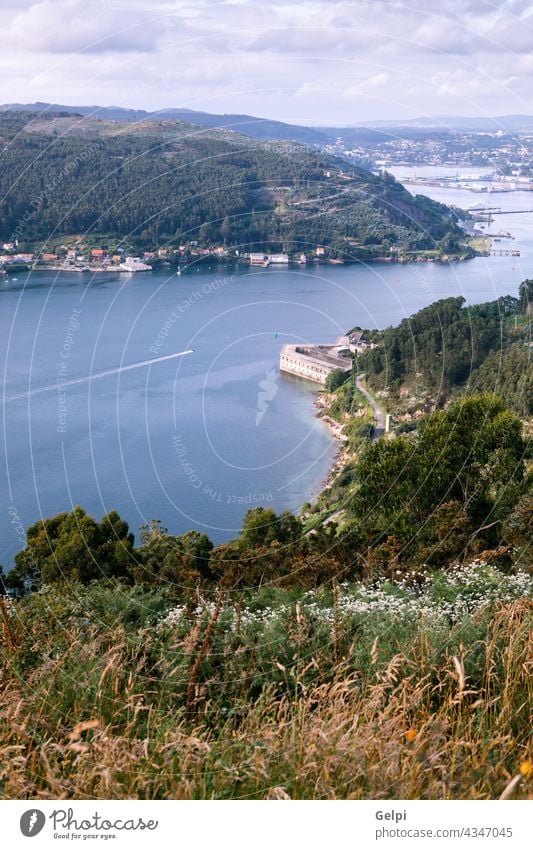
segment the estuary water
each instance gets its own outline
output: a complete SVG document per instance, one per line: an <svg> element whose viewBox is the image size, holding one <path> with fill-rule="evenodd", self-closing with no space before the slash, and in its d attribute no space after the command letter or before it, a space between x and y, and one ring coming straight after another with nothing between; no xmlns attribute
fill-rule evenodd
<svg viewBox="0 0 533 849"><path fill-rule="evenodd" d="M100 275L36 272L0 280L0 361L2 365L2 449L0 503L0 561L8 569L15 553L24 546L23 527L79 503L96 518L115 508L136 534L140 525L156 517L174 534L196 527L218 543L237 535L244 511L257 505L296 510L316 493L327 473L337 446L323 423L314 416L315 385L278 372L279 351L284 342L330 342L354 325L385 328L437 299L462 294L471 304L516 291L521 280L532 273L531 217L523 215L501 224L511 230L519 223L520 235L512 245L521 248L521 258L489 257L451 265L302 266L293 268L189 270L180 276L162 273Z"/></svg>

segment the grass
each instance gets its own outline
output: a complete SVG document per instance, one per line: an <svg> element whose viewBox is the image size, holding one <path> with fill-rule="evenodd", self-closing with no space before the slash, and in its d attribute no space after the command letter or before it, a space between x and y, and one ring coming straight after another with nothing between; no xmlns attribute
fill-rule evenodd
<svg viewBox="0 0 533 849"><path fill-rule="evenodd" d="M491 238L484 236L472 236L467 239L466 244L479 255L489 255L491 247Z"/></svg>
<svg viewBox="0 0 533 849"><path fill-rule="evenodd" d="M164 593L100 584L53 588L8 605L9 639L5 626L2 647L3 688L0 697L0 798L206 798L225 799L248 798L436 798L481 799L501 797L526 798L531 791L528 708L531 703L531 605L526 575L507 576L479 562L446 575L403 575L397 584L331 586L307 592L266 587L253 594L190 599L178 605Z"/></svg>

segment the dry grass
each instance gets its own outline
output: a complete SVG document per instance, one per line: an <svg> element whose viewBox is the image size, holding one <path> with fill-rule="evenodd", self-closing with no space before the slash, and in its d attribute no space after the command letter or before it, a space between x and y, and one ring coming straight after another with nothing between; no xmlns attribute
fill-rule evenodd
<svg viewBox="0 0 533 849"><path fill-rule="evenodd" d="M526 798L531 789L528 750L531 673L531 604L523 599L495 606L486 622L483 639L463 645L450 637L454 653L445 649L436 657L428 629L421 624L402 651L383 650L377 637L369 649L369 669L357 668L354 640L344 641L337 610L333 639L339 662L327 665L332 646L307 654L300 608L296 609L295 630L286 637L295 646L293 666L278 663L275 675L256 684L261 640L242 645L240 633L222 647L213 640L220 608L206 628L163 646L155 630L144 629L135 643L124 627L84 631L73 621L67 622L61 638L43 649L50 623L34 621L29 641L21 620L12 630L16 657L7 657L4 643L5 683L0 700L0 797L5 798L257 798L358 799L429 798L482 799L499 797ZM241 675L235 680L235 658L240 658ZM38 661L28 655L40 644Z"/></svg>

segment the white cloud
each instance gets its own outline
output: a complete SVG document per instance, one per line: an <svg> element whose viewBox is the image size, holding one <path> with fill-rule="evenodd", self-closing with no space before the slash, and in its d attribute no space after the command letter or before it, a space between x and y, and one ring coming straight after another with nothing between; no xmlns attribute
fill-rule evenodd
<svg viewBox="0 0 533 849"><path fill-rule="evenodd" d="M4 20L0 38L0 101L46 100L55 102L120 104L151 109L177 105L212 111L245 112L299 122L329 123L431 113L438 98L439 111L475 112L476 108L500 114L530 102L527 86L533 71L533 19L530 0L443 0L437 4L418 0L120 0L2 0Z"/></svg>
<svg viewBox="0 0 533 849"><path fill-rule="evenodd" d="M476 48L477 34L463 25L453 21L434 16L427 18L417 27L412 36L413 45L420 48L454 54L466 54L474 52Z"/></svg>
<svg viewBox="0 0 533 849"><path fill-rule="evenodd" d="M106 0L88 0L87 4L75 0L44 0L29 6L26 10L14 15L10 25L2 31L2 41L9 47L18 47L23 50L56 53L79 52L96 53L106 51L122 52L133 51L148 52L156 49L164 30L163 22L157 14L151 14L149 6L145 12L141 9L127 11L116 7Z"/></svg>
<svg viewBox="0 0 533 849"><path fill-rule="evenodd" d="M470 98L483 93L483 90L488 86L488 81L483 79L479 76L462 69L457 69L451 72L441 72L434 75L432 81L436 89L436 97Z"/></svg>
<svg viewBox="0 0 533 849"><path fill-rule="evenodd" d="M390 84L390 75L387 73L380 73L368 78L362 82L360 86L362 90L370 90L382 89L386 87Z"/></svg>
<svg viewBox="0 0 533 849"><path fill-rule="evenodd" d="M508 51L513 54L529 53L533 51L533 13L523 18L519 18L502 16L497 19L492 27L486 34L487 38L491 41L486 47L497 52L503 52Z"/></svg>

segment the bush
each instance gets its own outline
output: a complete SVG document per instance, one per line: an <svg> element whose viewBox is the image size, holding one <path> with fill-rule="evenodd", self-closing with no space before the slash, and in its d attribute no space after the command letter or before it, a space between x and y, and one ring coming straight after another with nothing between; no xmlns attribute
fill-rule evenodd
<svg viewBox="0 0 533 849"><path fill-rule="evenodd" d="M336 368L327 375L325 386L326 391L333 392L343 385L350 377L350 372L346 372L339 368Z"/></svg>

